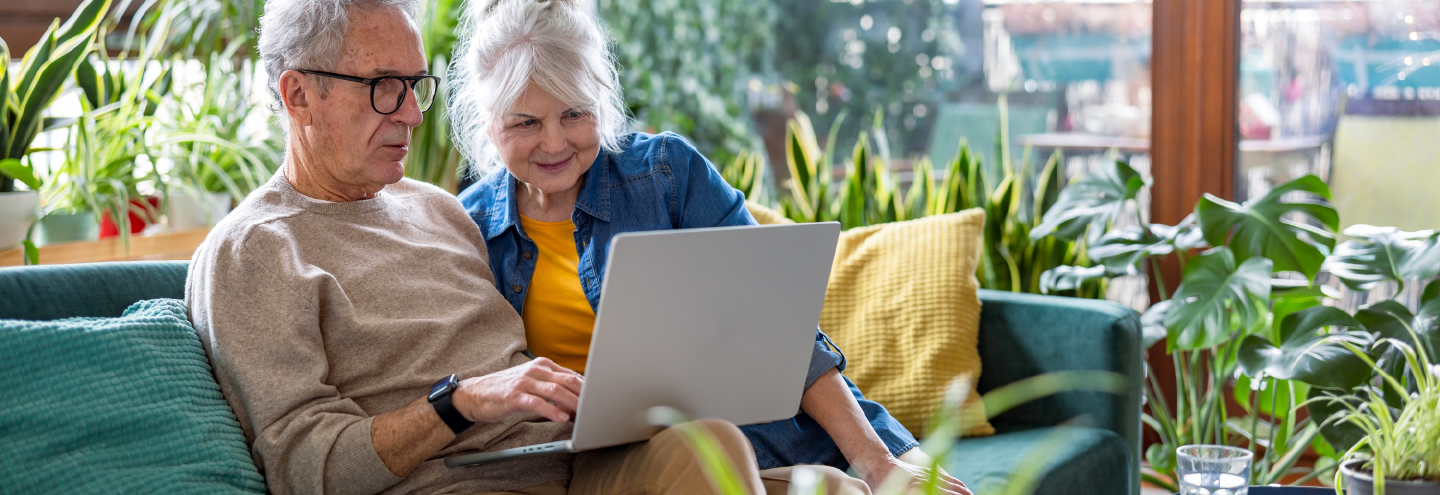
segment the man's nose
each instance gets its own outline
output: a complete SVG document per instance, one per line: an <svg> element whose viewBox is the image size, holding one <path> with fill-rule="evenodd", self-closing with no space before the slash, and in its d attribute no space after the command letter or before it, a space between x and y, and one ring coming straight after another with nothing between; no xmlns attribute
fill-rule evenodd
<svg viewBox="0 0 1440 495"><path fill-rule="evenodd" d="M392 121L403 124L411 128L419 126L423 120L423 113L420 109L420 104L418 96L414 90L407 84L405 90L406 94L400 106L394 113L390 114Z"/></svg>

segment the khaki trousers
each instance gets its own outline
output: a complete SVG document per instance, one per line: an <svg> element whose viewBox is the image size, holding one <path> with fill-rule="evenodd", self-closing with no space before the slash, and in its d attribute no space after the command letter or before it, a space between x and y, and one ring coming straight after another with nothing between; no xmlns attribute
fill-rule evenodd
<svg viewBox="0 0 1440 495"><path fill-rule="evenodd" d="M568 481L558 481L507 492L493 492L480 495L668 495L717 494L693 454L675 429L667 429L646 442L576 454L573 464L573 478ZM787 495L794 466L759 471L751 444L737 427L725 421L703 420L697 423L711 431L728 455L748 494ZM864 483L832 467L824 466L809 466L819 472L829 495L869 495L870 491Z"/></svg>

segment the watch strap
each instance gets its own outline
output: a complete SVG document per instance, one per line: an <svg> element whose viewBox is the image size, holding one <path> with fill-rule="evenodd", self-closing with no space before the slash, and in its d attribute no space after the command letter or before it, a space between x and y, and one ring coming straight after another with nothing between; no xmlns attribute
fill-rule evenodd
<svg viewBox="0 0 1440 495"><path fill-rule="evenodd" d="M454 406L451 400L451 393L447 393L442 396L430 402L439 416L454 433L458 435L473 425L474 423L466 419Z"/></svg>

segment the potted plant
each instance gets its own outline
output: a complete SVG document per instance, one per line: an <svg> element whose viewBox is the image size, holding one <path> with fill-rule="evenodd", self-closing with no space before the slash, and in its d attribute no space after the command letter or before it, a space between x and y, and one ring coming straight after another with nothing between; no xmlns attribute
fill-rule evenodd
<svg viewBox="0 0 1440 495"><path fill-rule="evenodd" d="M162 95L168 94L172 79L171 67L166 63L152 64L158 43L146 45L131 70L112 70L102 39L95 61L83 60L76 72L76 80L84 95L81 101L83 112L77 121L66 145L64 162L54 173L42 192L48 212L41 227L49 229L48 217L52 215L89 215L98 221L103 218L111 222L117 234L127 243L135 218L150 224L158 218L158 207L140 194L140 183L148 181L157 187L162 185L153 160L154 153L148 135L157 124L156 112Z"/></svg>
<svg viewBox="0 0 1440 495"><path fill-rule="evenodd" d="M1440 494L1440 366L1436 366L1440 340L1440 283L1432 282L1423 290L1416 313L1394 299L1370 305L1357 312L1353 323L1366 329L1365 339L1328 338L1322 345L1342 346L1351 360L1363 364L1361 378L1354 388L1323 392L1310 405L1312 415L1331 418L1323 432L1336 446L1346 448L1336 485L1348 487L1351 494ZM1395 228L1357 225L1344 232L1355 239L1340 245L1325 265L1353 290L1368 290L1382 282L1395 282L1402 290L1406 281L1433 279L1440 274L1440 234L1434 231L1404 232Z"/></svg>
<svg viewBox="0 0 1440 495"><path fill-rule="evenodd" d="M263 77L250 62L236 62L234 54L247 40L233 40L225 52L212 54L206 67L205 78L194 83L185 82L174 90L178 93L197 96L171 99L167 118L161 125L156 144L162 158L173 164L166 184L167 214L170 229L192 229L212 226L228 213L232 202L238 202L270 178L283 159L283 144L280 131L271 125L254 132L247 129L246 121L259 106L245 97L246 77L258 78Z"/></svg>
<svg viewBox="0 0 1440 495"><path fill-rule="evenodd" d="M81 62L93 47L92 40L110 4L110 0L85 0L62 26L57 19L23 58L16 78L11 79L8 65L11 58L8 46L0 39L0 249L22 241L39 206L39 196L36 192L42 185L28 156L32 152L31 143L40 132L69 125L68 121L42 116ZM31 191L16 191L16 181L26 185ZM33 260L33 244L27 243L27 248Z"/></svg>
<svg viewBox="0 0 1440 495"><path fill-rule="evenodd" d="M1363 432L1358 442L1347 451L1336 480L1337 493L1346 486L1352 495L1440 495L1440 370L1432 362L1430 345L1423 333L1409 327L1407 336L1382 337L1367 350L1345 343L1348 349L1372 367L1378 383L1361 386L1353 395L1329 399L1343 407L1333 418L1340 424L1352 426ZM1426 292L1433 304L1439 291L1431 290ZM1370 354L1382 355L1381 360L1371 360ZM1433 321L1423 324L1433 327Z"/></svg>
<svg viewBox="0 0 1440 495"><path fill-rule="evenodd" d="M1367 291L1382 282L1425 280L1440 276L1440 233L1357 226L1344 230L1352 240L1336 246L1334 231L1340 226L1338 212L1328 205L1329 188L1314 175L1295 179L1241 205L1208 195L1196 206L1196 214L1173 226L1150 224L1137 216L1135 225L1116 227L1110 219L1097 219L1125 198L1132 171L1118 163L1069 186L1032 234L1077 238L1102 232L1088 247L1094 268L1060 266L1043 274L1045 290L1067 289L1088 280L1142 272L1148 259L1175 255L1184 273L1179 287L1170 295L1160 274L1153 273L1161 300L1144 313L1145 347L1163 340L1176 369L1176 398L1168 401L1154 373L1146 392L1150 409L1142 418L1163 440L1145 452L1152 472L1144 475L1148 482L1173 489L1174 448L1189 443L1230 444L1258 452L1251 476L1253 484L1302 483L1335 471L1339 461L1358 457L1378 445L1392 449L1383 429L1402 416L1404 403L1397 392L1387 396L1390 416L1383 418L1364 391L1384 389L1366 361L1346 347L1370 349L1386 373L1404 375L1404 355L1385 342L1417 330L1430 344L1417 356L1435 356L1433 320L1440 312L1440 283L1428 289L1417 315L1393 299L1360 309L1354 316L1334 307L1338 291L1319 282L1321 272L1337 277L1353 291ZM1297 460L1313 449L1319 456L1313 467L1297 467ZM1375 440L1360 445L1361 437L1372 436L1361 425L1376 427ZM1230 395L1240 407L1242 415L1225 406ZM1417 392L1414 377L1396 377ZM1416 414L1413 418L1436 418L1433 404L1428 415ZM1430 363L1416 369L1434 369Z"/></svg>

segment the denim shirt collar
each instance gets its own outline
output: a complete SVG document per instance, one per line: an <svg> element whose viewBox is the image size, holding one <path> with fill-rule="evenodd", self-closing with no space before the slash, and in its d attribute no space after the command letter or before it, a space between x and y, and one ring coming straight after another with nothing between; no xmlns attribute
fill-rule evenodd
<svg viewBox="0 0 1440 495"><path fill-rule="evenodd" d="M584 184L577 197L576 208L587 213L593 217L606 222L610 222L610 195L605 193L612 187L609 178L611 170L609 153L602 147L592 165L585 175Z"/></svg>
<svg viewBox="0 0 1440 495"><path fill-rule="evenodd" d="M482 180L491 182L495 197L492 208L486 215L486 241L492 240L519 222L518 203L516 195L517 180L508 171L498 170ZM578 195L575 208L605 222L610 221L610 207L609 196L602 192L609 190L610 160L609 153L601 147L594 163L584 176L584 183Z"/></svg>

